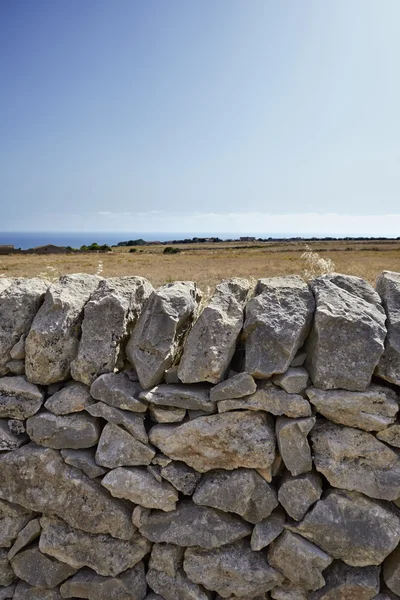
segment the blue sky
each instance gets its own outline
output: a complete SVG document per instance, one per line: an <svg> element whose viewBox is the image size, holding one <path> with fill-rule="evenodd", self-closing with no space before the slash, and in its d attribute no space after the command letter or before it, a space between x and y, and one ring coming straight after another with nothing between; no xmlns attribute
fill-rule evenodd
<svg viewBox="0 0 400 600"><path fill-rule="evenodd" d="M1 0L0 5L0 166L1 230L184 232L215 231L384 234L400 236L400 35L400 1L387 0L181 0Z"/></svg>

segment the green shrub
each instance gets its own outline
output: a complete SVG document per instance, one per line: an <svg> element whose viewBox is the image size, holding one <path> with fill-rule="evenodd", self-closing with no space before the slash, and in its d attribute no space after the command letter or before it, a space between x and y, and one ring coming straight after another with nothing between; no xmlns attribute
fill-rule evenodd
<svg viewBox="0 0 400 600"><path fill-rule="evenodd" d="M165 247L163 253L166 254L176 254L181 252L181 250L179 248L170 246L166 246L168 247Z"/></svg>

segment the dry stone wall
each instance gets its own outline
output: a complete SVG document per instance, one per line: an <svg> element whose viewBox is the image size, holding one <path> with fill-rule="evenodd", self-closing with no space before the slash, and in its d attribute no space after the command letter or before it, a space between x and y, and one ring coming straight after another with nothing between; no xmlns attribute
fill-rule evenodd
<svg viewBox="0 0 400 600"><path fill-rule="evenodd" d="M386 271L378 278L376 290L360 278L336 274L322 276L307 284L297 276L259 280L255 285L244 279L223 280L207 303L194 282L177 282L155 289L142 276L107 279L81 274L66 276L51 285L40 279L0 279L0 600L59 600L64 597L109 600L389 600L400 597L400 274Z"/></svg>

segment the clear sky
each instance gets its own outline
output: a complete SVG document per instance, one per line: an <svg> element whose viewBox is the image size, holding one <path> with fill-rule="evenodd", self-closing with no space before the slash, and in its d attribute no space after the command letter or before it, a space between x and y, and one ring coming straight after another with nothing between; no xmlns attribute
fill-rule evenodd
<svg viewBox="0 0 400 600"><path fill-rule="evenodd" d="M400 235L400 0L0 0L0 230L183 232L210 231L347 233Z"/></svg>

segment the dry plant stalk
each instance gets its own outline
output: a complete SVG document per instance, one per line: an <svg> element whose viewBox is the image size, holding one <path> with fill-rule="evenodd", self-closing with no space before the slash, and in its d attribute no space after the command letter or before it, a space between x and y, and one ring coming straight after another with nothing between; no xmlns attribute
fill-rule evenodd
<svg viewBox="0 0 400 600"><path fill-rule="evenodd" d="M320 275L331 273L335 270L335 265L333 261L329 258L325 259L321 257L318 253L313 251L309 245L305 245L306 251L302 254L300 258L305 261L306 267L303 271L303 277L308 280L316 277Z"/></svg>

